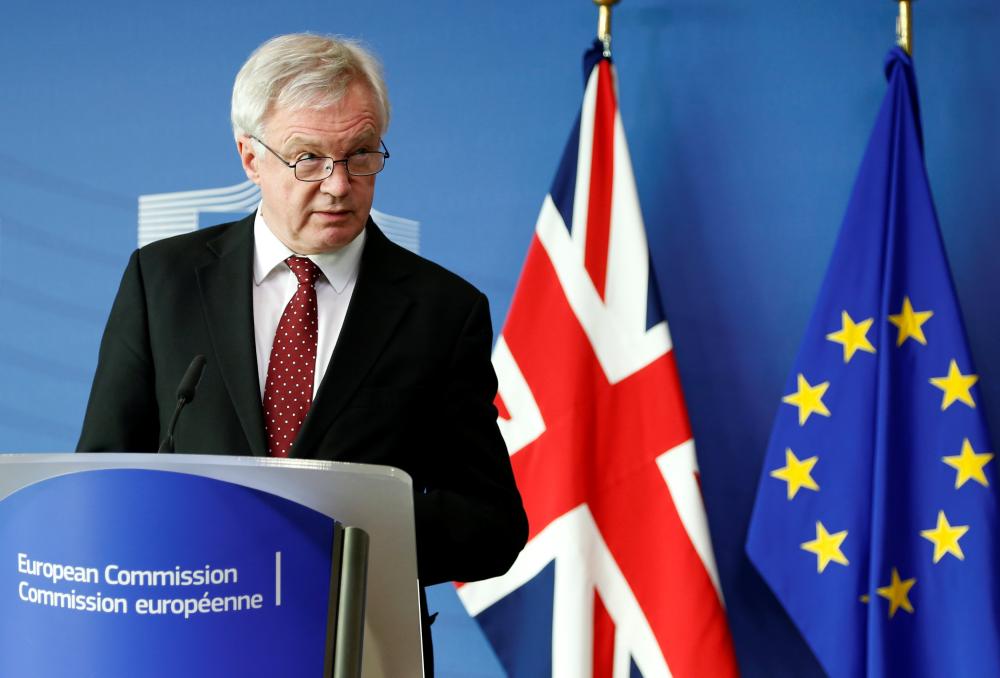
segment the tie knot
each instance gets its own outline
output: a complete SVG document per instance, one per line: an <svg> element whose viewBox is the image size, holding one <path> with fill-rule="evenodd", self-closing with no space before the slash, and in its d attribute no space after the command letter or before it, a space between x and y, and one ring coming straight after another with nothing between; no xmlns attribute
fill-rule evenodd
<svg viewBox="0 0 1000 678"><path fill-rule="evenodd" d="M303 285L312 286L319 274L319 268L312 261L307 258L295 256L286 258L285 262L296 277L299 285Z"/></svg>

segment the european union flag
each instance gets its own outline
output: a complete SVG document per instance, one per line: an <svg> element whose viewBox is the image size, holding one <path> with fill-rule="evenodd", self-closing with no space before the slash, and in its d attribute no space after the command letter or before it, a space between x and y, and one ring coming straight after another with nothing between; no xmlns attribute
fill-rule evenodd
<svg viewBox="0 0 1000 678"><path fill-rule="evenodd" d="M1000 630L998 626L997 475L979 391L926 176L915 78L910 57L898 47L889 53L885 67L888 89L865 154L830 265L776 418L760 481L747 544L748 553L830 676L1000 676Z"/></svg>

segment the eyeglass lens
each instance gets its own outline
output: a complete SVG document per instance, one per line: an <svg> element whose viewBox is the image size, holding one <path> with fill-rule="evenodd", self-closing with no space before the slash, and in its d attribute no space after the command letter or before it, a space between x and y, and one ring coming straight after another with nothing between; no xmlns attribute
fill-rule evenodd
<svg viewBox="0 0 1000 678"><path fill-rule="evenodd" d="M346 158L347 169L350 174L356 176L365 176L378 173L383 169L385 162L384 154L380 152L367 152L354 154ZM295 164L295 172L298 179L306 181L322 180L331 175L335 164L330 158L303 159Z"/></svg>

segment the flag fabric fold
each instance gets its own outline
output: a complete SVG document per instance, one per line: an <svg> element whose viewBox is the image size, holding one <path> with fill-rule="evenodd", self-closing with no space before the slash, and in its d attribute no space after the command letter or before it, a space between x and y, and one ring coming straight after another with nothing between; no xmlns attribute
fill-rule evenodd
<svg viewBox="0 0 1000 678"><path fill-rule="evenodd" d="M550 192L545 198L509 314L492 356L499 380L499 420L530 521L529 543L505 576L459 586L459 596L469 613L476 617L510 676L734 676L736 667L698 481L696 459L669 334L659 302L621 118L612 64L597 43L585 56L585 97Z"/></svg>
<svg viewBox="0 0 1000 678"><path fill-rule="evenodd" d="M747 552L802 634L830 676L1000 675L996 478L994 458L979 391L926 174L915 77L911 57L897 47L886 58L887 91L866 150L827 273L778 410L761 475L747 542Z"/></svg>

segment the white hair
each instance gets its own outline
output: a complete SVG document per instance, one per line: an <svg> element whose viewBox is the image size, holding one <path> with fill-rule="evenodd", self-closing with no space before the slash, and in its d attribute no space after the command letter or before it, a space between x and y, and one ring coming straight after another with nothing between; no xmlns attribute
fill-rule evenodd
<svg viewBox="0 0 1000 678"><path fill-rule="evenodd" d="M339 37L302 33L277 36L265 42L254 51L237 74L232 92L231 117L234 136L262 136L266 117L277 107L294 110L309 108L324 108L339 102L352 82L359 80L370 87L380 106L382 114L380 134L388 128L390 107L381 65L375 56L356 41Z"/></svg>

